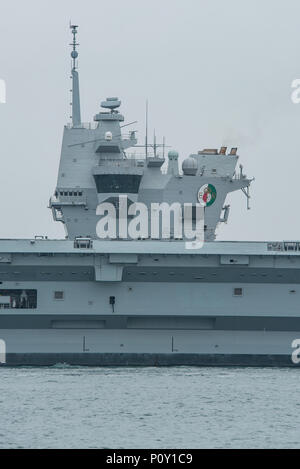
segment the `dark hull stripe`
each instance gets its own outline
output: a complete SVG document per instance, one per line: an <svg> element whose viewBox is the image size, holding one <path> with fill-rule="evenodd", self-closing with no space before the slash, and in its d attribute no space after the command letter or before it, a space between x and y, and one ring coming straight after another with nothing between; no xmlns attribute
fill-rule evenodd
<svg viewBox="0 0 300 469"><path fill-rule="evenodd" d="M126 354L116 353L48 353L36 353L18 354L8 353L6 359L6 364L0 366L53 366L59 364L63 364L77 366L197 366L220 367L226 366L249 367L295 367L300 369L300 365L293 364L290 355L281 355L229 354L170 354L130 353Z"/></svg>
<svg viewBox="0 0 300 469"><path fill-rule="evenodd" d="M0 318L0 332L8 329L12 330L19 329L60 329L77 330L102 329L111 330L115 329L124 330L156 330L160 331L167 330L173 331L196 330L251 331L276 331L283 332L285 331L300 332L300 317L288 317L284 315L280 317L259 315L253 316L199 316L177 316L173 315L165 316L161 315L151 316L146 315L142 316L118 315L114 316L96 315L62 315L39 314L35 315L29 314L24 315L14 314L5 314L3 309Z"/></svg>

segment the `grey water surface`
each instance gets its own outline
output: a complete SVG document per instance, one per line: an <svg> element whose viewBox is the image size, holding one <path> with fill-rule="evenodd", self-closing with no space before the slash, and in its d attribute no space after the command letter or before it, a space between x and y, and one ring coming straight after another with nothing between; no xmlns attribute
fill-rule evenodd
<svg viewBox="0 0 300 469"><path fill-rule="evenodd" d="M0 448L7 448L275 448L298 448L300 436L300 369L234 368L199 368L185 367L163 368L88 368L59 366L49 368L0 368Z"/></svg>

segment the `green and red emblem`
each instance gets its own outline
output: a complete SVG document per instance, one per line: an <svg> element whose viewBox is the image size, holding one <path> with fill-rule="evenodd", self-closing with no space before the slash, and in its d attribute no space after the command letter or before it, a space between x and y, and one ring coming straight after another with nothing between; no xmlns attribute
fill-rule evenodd
<svg viewBox="0 0 300 469"><path fill-rule="evenodd" d="M212 205L216 199L217 195L217 192L215 187L211 184L205 184L199 189L198 194L198 200L201 206L204 207L208 207Z"/></svg>

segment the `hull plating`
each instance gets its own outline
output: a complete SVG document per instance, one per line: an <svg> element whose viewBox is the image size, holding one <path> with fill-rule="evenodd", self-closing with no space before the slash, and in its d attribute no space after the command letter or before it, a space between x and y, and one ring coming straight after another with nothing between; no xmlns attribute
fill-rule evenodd
<svg viewBox="0 0 300 469"><path fill-rule="evenodd" d="M3 338L6 343L6 366L51 366L60 363L71 365L104 366L232 366L296 366L292 360L292 343L300 334L296 332L264 331L218 331L204 330L200 331L120 330L34 330L3 330Z"/></svg>

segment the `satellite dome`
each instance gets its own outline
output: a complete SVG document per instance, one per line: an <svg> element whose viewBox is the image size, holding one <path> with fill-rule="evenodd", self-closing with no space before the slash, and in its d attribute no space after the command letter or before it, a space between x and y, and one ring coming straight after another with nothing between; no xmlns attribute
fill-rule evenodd
<svg viewBox="0 0 300 469"><path fill-rule="evenodd" d="M105 140L107 141L111 141L112 139L112 133L111 131L107 131L106 133L105 131Z"/></svg>
<svg viewBox="0 0 300 469"><path fill-rule="evenodd" d="M177 151L172 150L168 152L168 159L171 160L178 160L179 155Z"/></svg>
<svg viewBox="0 0 300 469"><path fill-rule="evenodd" d="M192 157L189 157L185 159L182 164L182 168L184 175L187 175L192 176L196 175L198 168L198 164L196 159Z"/></svg>

